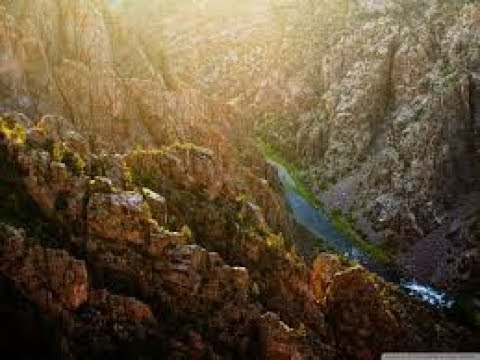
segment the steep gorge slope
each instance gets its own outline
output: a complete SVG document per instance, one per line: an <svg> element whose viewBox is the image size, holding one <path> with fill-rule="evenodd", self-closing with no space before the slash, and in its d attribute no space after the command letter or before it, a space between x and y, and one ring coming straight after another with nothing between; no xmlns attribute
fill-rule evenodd
<svg viewBox="0 0 480 360"><path fill-rule="evenodd" d="M478 222L479 161L478 156L478 124L479 9L476 1L423 1L321 1L292 3L278 0L269 8L256 9L255 16L240 19L235 31L217 31L218 27L206 27L195 34L178 30L174 42L165 46L179 51L175 54L188 59L192 37L195 44L208 44L216 56L196 57L184 66L177 66L175 70L180 78L190 70L191 84L216 97L232 104L255 128L256 134L303 170L304 178L328 210L336 215L340 209L346 218L353 219L359 232L372 243L386 249L394 262L413 276L452 292L471 292L478 288L479 260L478 235L474 225ZM174 21L169 29L167 21L166 32L175 31Z"/></svg>
<svg viewBox="0 0 480 360"><path fill-rule="evenodd" d="M372 240L388 244L398 260L415 276L450 290L475 289L478 282L478 237L473 224L478 221L479 160L478 155L477 87L479 66L479 6L446 3L422 7L419 2L413 11L422 11L420 16L410 13L410 23L402 23L388 12L362 26L360 30L347 34L324 57L322 71L325 90L318 105L297 119L299 130L292 134L282 134L292 145L308 170L310 181L328 208L338 208L358 219L359 226Z"/></svg>

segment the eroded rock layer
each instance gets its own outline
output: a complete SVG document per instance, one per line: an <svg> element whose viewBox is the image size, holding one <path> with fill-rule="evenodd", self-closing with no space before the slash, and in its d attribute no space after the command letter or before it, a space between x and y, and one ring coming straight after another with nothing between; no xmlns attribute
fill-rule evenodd
<svg viewBox="0 0 480 360"><path fill-rule="evenodd" d="M189 26L178 29L179 38L172 34L172 24L178 24L179 8L160 7L165 16L159 20L166 27L164 41L154 42L156 23L141 27L121 9L112 9L110 1L5 1L0 11L0 110L0 313L0 350L17 353L16 358L104 359L376 359L384 351L479 350L472 331L408 297L395 286L334 255L316 255L313 249L318 243L293 221L283 200L275 171L264 159L255 145L255 126L268 130L268 115L278 108L293 122L279 122L269 138L283 139L292 156L302 156L314 186L317 180L335 182L330 191L355 171L364 174L351 203L370 210L368 218L377 231L422 246L417 237L427 238L437 231L449 241L457 241L461 254L477 232L475 205L451 209L447 218L437 205L443 193L455 198L474 190L475 160L472 118L476 119L475 54L469 44L476 39L477 6L467 6L443 26L438 12L429 16L440 32L425 25L421 28L432 49L421 49L416 38L403 41L405 31L382 14L353 34L316 44L327 50L321 62L306 51L293 58L288 55L294 44L282 40L293 27L272 31L265 40L260 34L271 26L270 9L263 1L238 5L238 27L220 33L216 22L192 39ZM412 85L419 77L408 64L416 53L425 81L445 68L432 59L430 51L446 54L455 67L454 83L444 82L440 96ZM476 255L474 246L468 246L471 256L461 258L466 284L472 286ZM197 4L184 14L194 28L208 19L208 11L197 17ZM333 29L340 31L347 18L331 3ZM249 57L231 53L225 66L223 52L234 49L248 52ZM191 41L201 43L196 54L187 54ZM157 11L153 8L140 9L136 3L129 14ZM212 7L221 14L226 4L211 0ZM415 114L402 110L407 102L414 104ZM209 48L204 36L217 34ZM394 179L397 193L386 192ZM225 71L218 73L212 65L221 63ZM378 2L371 3L375 12L382 8ZM215 56L201 56L200 51L211 51ZM464 51L472 56L464 65ZM294 28L313 34L312 29Z"/></svg>

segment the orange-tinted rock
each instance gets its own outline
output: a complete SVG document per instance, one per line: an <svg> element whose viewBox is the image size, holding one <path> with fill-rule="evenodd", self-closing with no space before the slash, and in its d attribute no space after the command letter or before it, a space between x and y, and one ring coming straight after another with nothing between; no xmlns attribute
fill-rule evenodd
<svg viewBox="0 0 480 360"><path fill-rule="evenodd" d="M334 275L344 269L345 267L338 256L330 254L322 254L313 261L312 268L311 278L312 284L311 284L314 295L317 300L322 301L325 297L327 288L333 280Z"/></svg>
<svg viewBox="0 0 480 360"><path fill-rule="evenodd" d="M26 296L40 307L54 315L58 315L63 309L74 310L86 302L88 298L88 278L85 262L74 259L66 252L61 250L45 249L40 246L28 246L22 232L6 228L0 234L0 239L2 262L0 269L4 275L11 278L16 285L24 292Z"/></svg>
<svg viewBox="0 0 480 360"><path fill-rule="evenodd" d="M113 240L130 242L143 245L148 237L150 228L149 223L150 214L148 205L141 194L134 192L118 192L113 194L96 193L91 195L89 201L87 210L89 231L90 236L96 236Z"/></svg>
<svg viewBox="0 0 480 360"><path fill-rule="evenodd" d="M333 359L333 353L331 348L319 343L317 348L311 348L308 344L308 339L306 330L302 327L295 329L291 328L281 321L279 315L272 313L265 313L260 320L260 333L262 352L263 358L269 360L292 360L315 359L319 358L324 359Z"/></svg>
<svg viewBox="0 0 480 360"><path fill-rule="evenodd" d="M92 291L89 295L89 305L101 310L104 313L116 321L145 322L155 323L155 318L150 308L150 307L134 298L114 295L109 294L107 290L101 290L97 291Z"/></svg>
<svg viewBox="0 0 480 360"><path fill-rule="evenodd" d="M347 356L351 356L361 360L374 360L383 352L401 349L405 339L401 329L399 314L394 312L393 304L389 305L389 291L382 291L386 285L379 282L363 268L353 267L337 273L333 277L327 289L325 301L326 311L326 316L333 331L339 350Z"/></svg>

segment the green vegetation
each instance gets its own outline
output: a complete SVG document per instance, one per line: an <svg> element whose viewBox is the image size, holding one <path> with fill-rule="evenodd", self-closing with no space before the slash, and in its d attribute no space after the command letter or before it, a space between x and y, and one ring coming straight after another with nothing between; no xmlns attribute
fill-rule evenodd
<svg viewBox="0 0 480 360"><path fill-rule="evenodd" d="M391 256L387 249L368 243L359 233L355 228L353 224L355 222L353 216L345 216L339 209L335 209L330 213L330 218L334 226L342 233L346 236L357 246L365 253L368 254L378 262L385 264L391 263Z"/></svg>
<svg viewBox="0 0 480 360"><path fill-rule="evenodd" d="M63 156L62 161L66 166L74 175L79 176L83 174L85 167L85 163L81 156L77 153L70 151L66 151Z"/></svg>
<svg viewBox="0 0 480 360"><path fill-rule="evenodd" d="M211 158L214 155L212 150L209 149L195 144L190 142L175 142L174 144L164 149L168 152L178 149L179 150L183 150L192 151L196 153L204 155Z"/></svg>
<svg viewBox="0 0 480 360"><path fill-rule="evenodd" d="M151 189L156 189L158 186L158 180L155 172L153 169L140 166L134 166L129 169L128 173L129 175L129 179L133 184Z"/></svg>
<svg viewBox="0 0 480 360"><path fill-rule="evenodd" d="M248 195L244 193L240 193L235 197L235 201L240 204L246 203L249 199Z"/></svg>
<svg viewBox="0 0 480 360"><path fill-rule="evenodd" d="M304 176L302 176L300 169L290 162L284 158L280 152L265 142L260 140L258 143L259 148L266 158L271 160L283 166L289 173L292 177L295 183L295 188L298 193L303 197L313 206L317 208L323 208L323 205L321 203L309 188L304 182Z"/></svg>
<svg viewBox="0 0 480 360"><path fill-rule="evenodd" d="M48 139L45 146L45 150L49 152L51 156L53 161L61 162L63 155L63 146L61 146L61 144L56 142L51 139Z"/></svg>
<svg viewBox="0 0 480 360"><path fill-rule="evenodd" d="M266 243L268 247L276 249L282 252L286 251L286 247L284 238L280 235L277 235L272 233L268 235L266 239Z"/></svg>
<svg viewBox="0 0 480 360"><path fill-rule="evenodd" d="M331 222L339 231L347 237L359 248L365 253L369 255L378 262L383 264L387 264L391 263L391 256L388 249L368 243L358 232L354 227L355 219L351 216L345 216L341 211L336 209L330 215ZM313 206L317 208L324 208L320 202L303 181L300 170L290 162L284 159L279 151L276 151L273 147L262 141L259 141L259 147L265 157L285 167L295 181L295 190ZM336 251L330 247L326 246L327 250ZM322 243L326 243L324 240Z"/></svg>
<svg viewBox="0 0 480 360"><path fill-rule="evenodd" d="M191 229L188 225L183 225L180 232L186 236L189 240L192 240L193 238L193 233Z"/></svg>
<svg viewBox="0 0 480 360"><path fill-rule="evenodd" d="M53 161L61 162L65 164L68 170L76 176L79 176L83 174L86 166L85 162L79 154L71 150L63 143L53 141L49 141L46 146L46 150L51 154Z"/></svg>
<svg viewBox="0 0 480 360"><path fill-rule="evenodd" d="M4 134L7 138L12 140L20 144L24 144L26 140L26 132L25 128L21 125L17 123L12 123L0 118L0 134Z"/></svg>
<svg viewBox="0 0 480 360"><path fill-rule="evenodd" d="M286 111L267 112L261 115L257 128L255 129L258 139L265 143L270 147L274 148L276 152L280 153L282 157L292 163L299 163L299 159L295 150L296 148L296 137L292 134L296 134L299 126L298 114L296 114Z"/></svg>
<svg viewBox="0 0 480 360"><path fill-rule="evenodd" d="M441 94L453 84L455 83L456 73L455 68L447 57L440 62L438 70L439 76L435 79L434 88L436 92Z"/></svg>
<svg viewBox="0 0 480 360"><path fill-rule="evenodd" d="M152 168L148 168L141 165L141 163L136 161L136 162L128 167L125 172L127 178L129 182L138 186L145 187L151 189L156 189L158 184L158 179L157 179L155 170ZM151 153L151 151L143 150L134 150L133 153L134 155L138 156L142 154Z"/></svg>

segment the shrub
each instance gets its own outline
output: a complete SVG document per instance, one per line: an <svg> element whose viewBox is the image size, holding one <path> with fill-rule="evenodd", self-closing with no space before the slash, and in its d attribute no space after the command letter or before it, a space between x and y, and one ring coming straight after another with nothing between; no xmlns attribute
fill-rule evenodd
<svg viewBox="0 0 480 360"><path fill-rule="evenodd" d="M193 238L193 233L189 226L188 225L184 225L181 229L181 233L185 235L189 240L192 240Z"/></svg>
<svg viewBox="0 0 480 360"><path fill-rule="evenodd" d="M158 186L158 182L157 177L155 171L151 169L138 166L134 166L130 168L129 175L130 179L134 184L151 189L156 189Z"/></svg>
<svg viewBox="0 0 480 360"><path fill-rule="evenodd" d="M0 133L4 135L7 138L15 142L20 144L24 144L26 140L26 132L25 128L21 125L17 123L11 123L0 118Z"/></svg>
<svg viewBox="0 0 480 360"><path fill-rule="evenodd" d="M285 242L284 238L280 235L273 234L269 234L266 240L267 246L269 246L271 248L276 249L281 251L285 251Z"/></svg>
<svg viewBox="0 0 480 360"><path fill-rule="evenodd" d="M74 175L79 176L83 174L85 167L85 163L84 161L79 154L76 153L71 151L67 151L63 154L62 161L67 167Z"/></svg>
<svg viewBox="0 0 480 360"><path fill-rule="evenodd" d="M53 161L62 162L63 156L65 151L64 146L60 143L56 142L52 139L48 139L45 145L45 150L49 152Z"/></svg>

